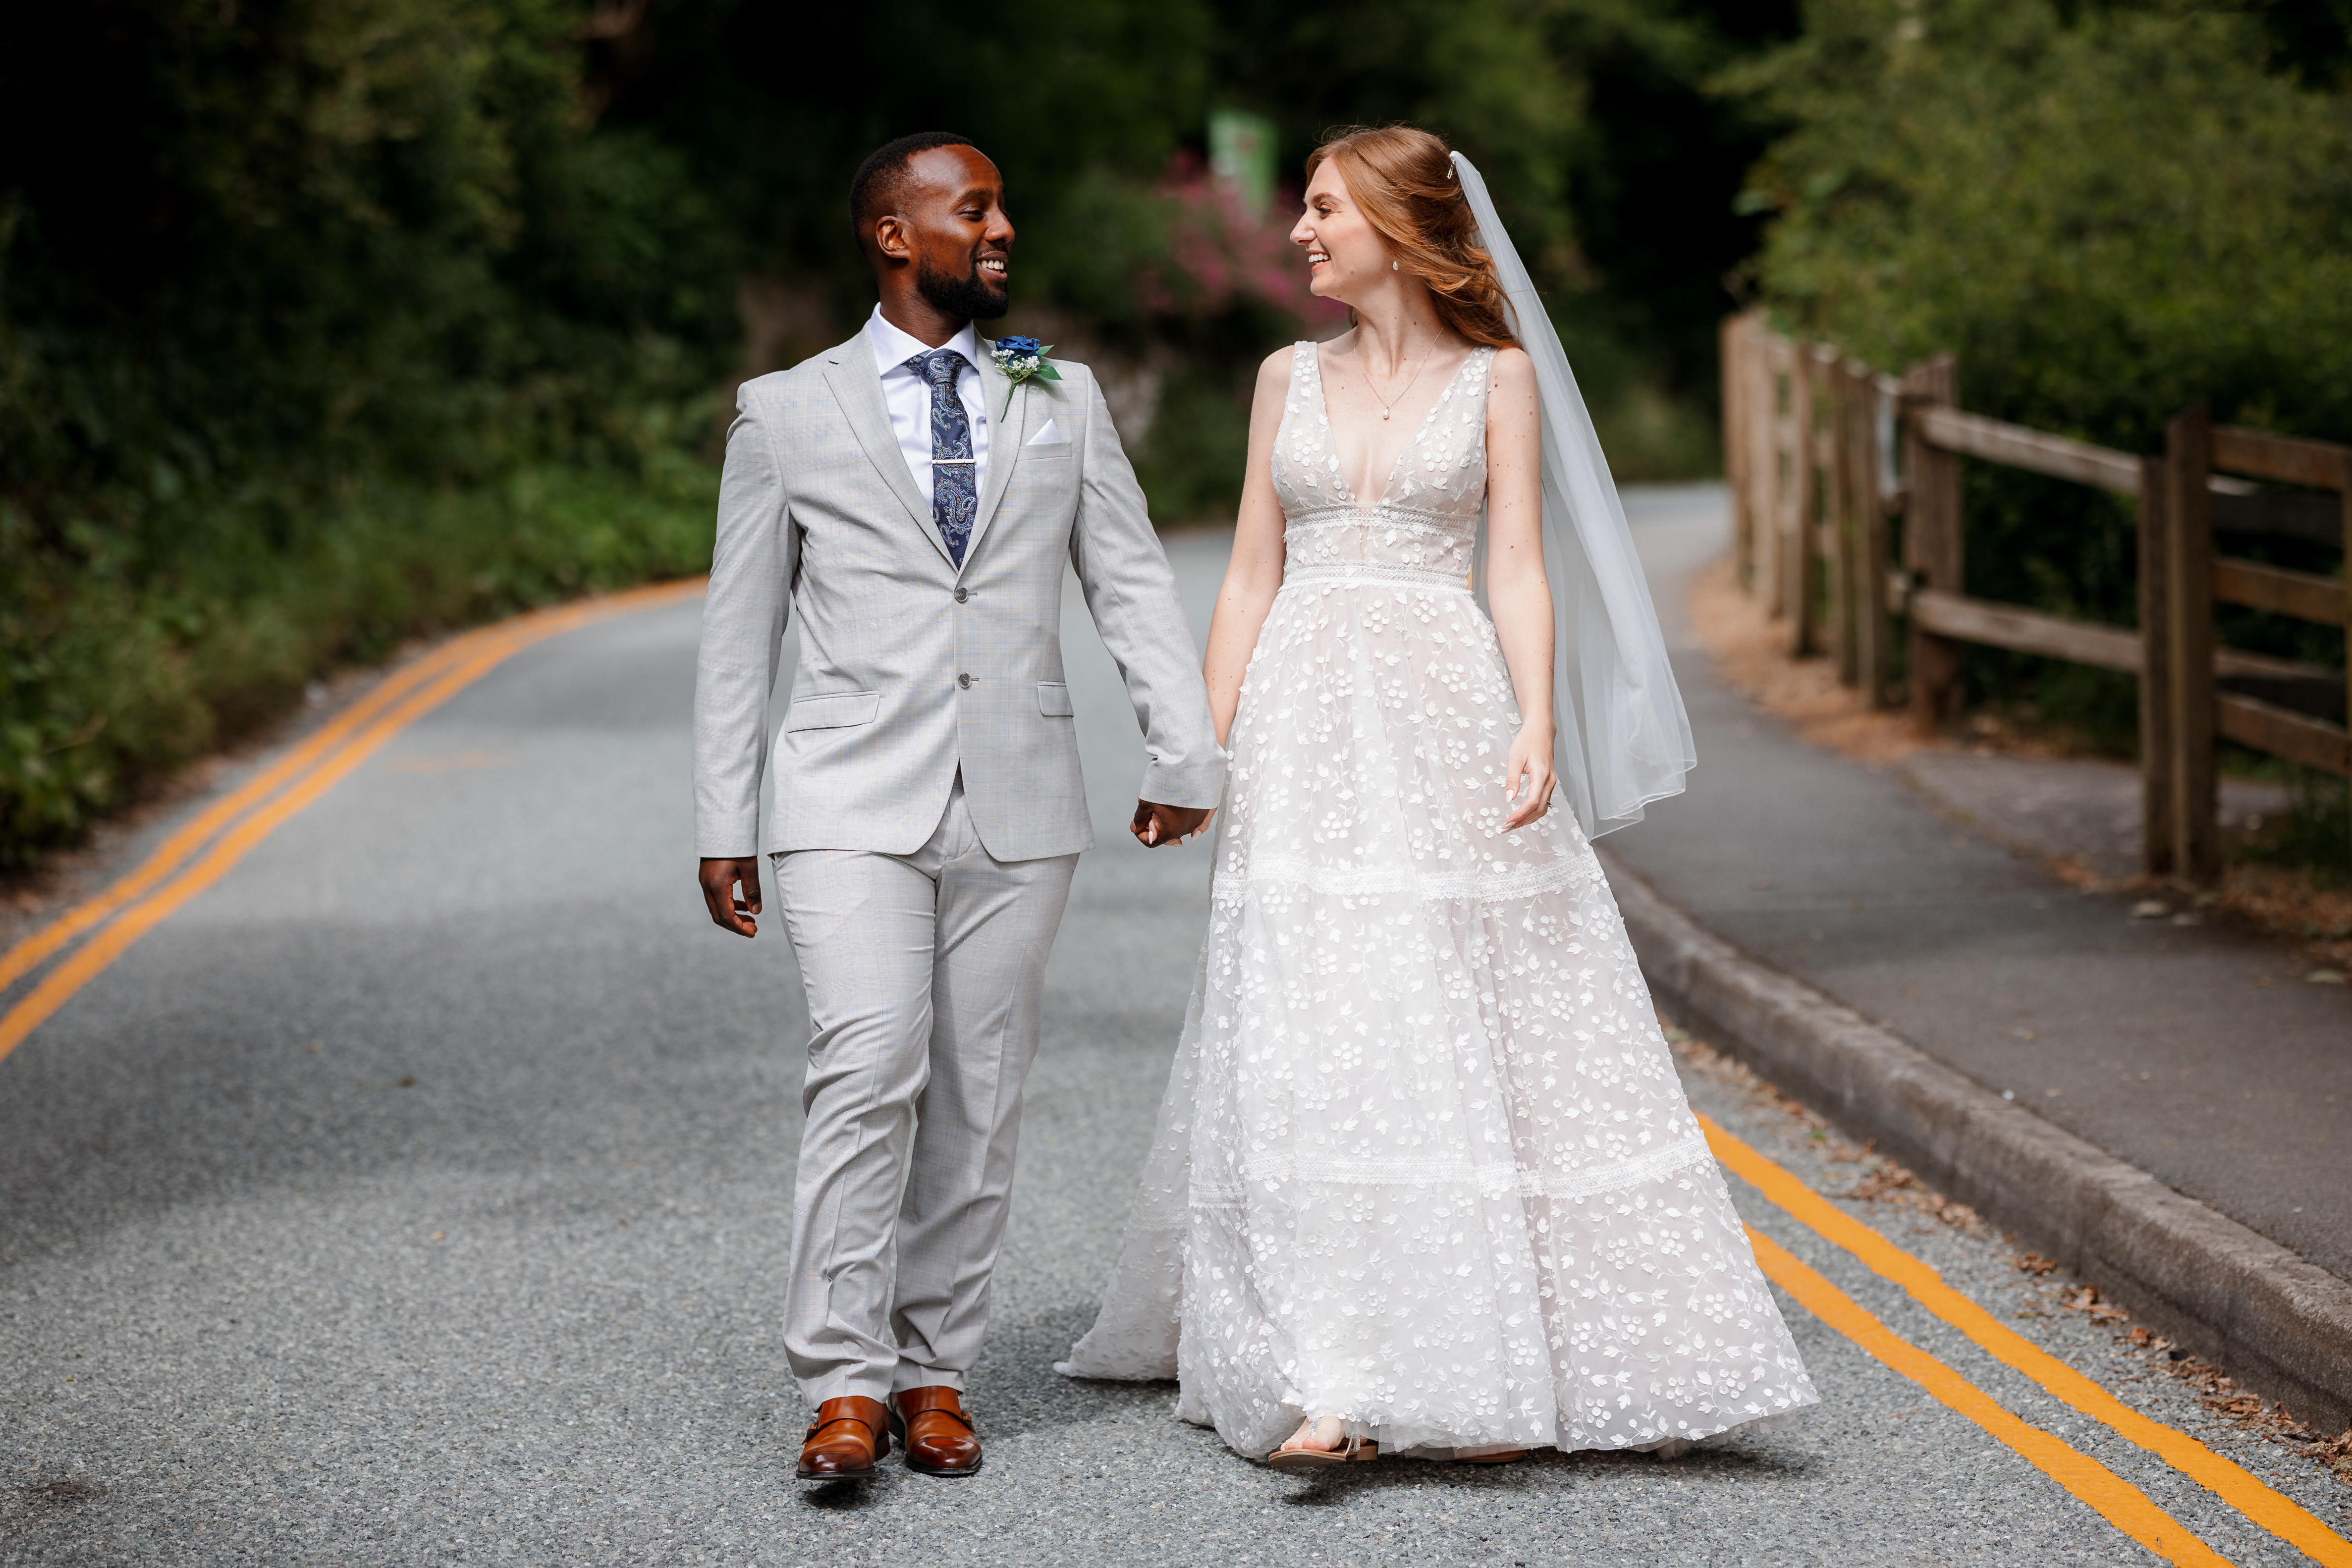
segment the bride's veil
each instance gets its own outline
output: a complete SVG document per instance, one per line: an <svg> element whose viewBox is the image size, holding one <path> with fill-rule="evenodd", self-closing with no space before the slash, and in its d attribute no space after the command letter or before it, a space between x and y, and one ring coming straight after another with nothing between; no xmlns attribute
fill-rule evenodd
<svg viewBox="0 0 2352 1568"><path fill-rule="evenodd" d="M1558 778L1586 834L1592 839L1641 820L1646 803L1681 792L1696 759L1692 733L1615 486L1560 341L1475 166L1457 152L1452 161L1505 292L1507 320L1533 363L1541 402L1543 522L1546 569L1555 611L1555 697ZM1476 581L1486 583L1483 529Z"/></svg>

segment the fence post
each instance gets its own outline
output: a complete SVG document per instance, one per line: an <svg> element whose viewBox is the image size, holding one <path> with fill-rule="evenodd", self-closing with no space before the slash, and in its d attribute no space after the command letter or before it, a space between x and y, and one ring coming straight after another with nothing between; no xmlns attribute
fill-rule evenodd
<svg viewBox="0 0 2352 1568"><path fill-rule="evenodd" d="M2342 571L2345 581L2346 612L2345 629L2347 677L2346 723L2347 730L2352 730L2352 457L2342 458L2343 471L2339 476L2343 556ZM2347 807L2352 807L2352 773L2347 773L2346 779ZM2352 810L2347 810L2347 818L2352 818Z"/></svg>
<svg viewBox="0 0 2352 1568"><path fill-rule="evenodd" d="M1820 548L1825 569L1826 650L1834 657L1841 684L1854 685L1856 667L1853 545L1857 510L1850 481L1848 409L1839 352L1832 344L1817 343L1808 352L1808 371L1818 429L1811 444L1822 498Z"/></svg>
<svg viewBox="0 0 2352 1568"><path fill-rule="evenodd" d="M1770 335L1761 312L1756 312L1748 324L1743 358L1743 433L1749 519L1744 570L1748 593L1761 601L1768 613L1777 612L1775 528L1777 486L1774 464L1773 429L1777 407L1777 392L1769 361Z"/></svg>
<svg viewBox="0 0 2352 1568"><path fill-rule="evenodd" d="M1816 577L1819 535L1815 515L1818 488L1815 471L1814 407L1808 346L1790 339L1787 345L1789 492L1784 500L1785 516L1783 605L1790 621L1790 653L1801 658L1813 651L1819 617Z"/></svg>
<svg viewBox="0 0 2352 1568"><path fill-rule="evenodd" d="M2165 524L2168 542L2167 583L2171 700L2173 873L2198 885L2210 883L2220 873L2218 820L2212 562L2210 492L2210 426L2208 411L2200 405L2168 422Z"/></svg>
<svg viewBox="0 0 2352 1568"><path fill-rule="evenodd" d="M1755 314L1748 329L1743 396L1750 522L1746 566L1749 593L1762 601L1769 613L1774 609L1777 558L1774 530L1776 484L1773 464L1772 432L1778 396L1769 361L1770 332L1760 311Z"/></svg>
<svg viewBox="0 0 2352 1568"><path fill-rule="evenodd" d="M1745 313L1726 316L1720 324L1718 343L1721 435L1725 478L1730 502L1734 532L1732 555L1736 580L1744 589L1749 575L1748 556L1751 524L1746 482L1746 457L1741 405L1743 328Z"/></svg>
<svg viewBox="0 0 2352 1568"><path fill-rule="evenodd" d="M2176 870L2175 841L2174 773L2178 764L2173 732L2173 700L2170 661L2169 534L2167 519L2168 462L2163 458L2142 458L2137 503L2137 619L2142 646L2138 709L2143 827L2143 869L2149 877L2170 876Z"/></svg>
<svg viewBox="0 0 2352 1568"><path fill-rule="evenodd" d="M1766 413L1760 453L1767 477L1769 508L1764 518L1765 541L1759 559L1769 567L1769 591L1764 597L1769 613L1775 618L1787 615L1790 605L1790 516L1796 487L1795 465L1790 455L1790 434L1795 399L1793 359L1790 339L1767 331L1762 338L1763 387Z"/></svg>
<svg viewBox="0 0 2352 1568"><path fill-rule="evenodd" d="M1905 566L1916 584L1957 593L1964 591L1964 558L1959 471L1958 456L1928 445L1918 434L1915 411L1925 406L1957 406L1957 370L1953 357L1945 353L1914 367L1904 378L1904 448L1907 489L1904 546ZM1924 632L1913 619L1908 636L1908 679L1912 709L1922 725L1933 728L1958 710L1962 694L1959 653L1955 643Z"/></svg>
<svg viewBox="0 0 2352 1568"><path fill-rule="evenodd" d="M1887 612L1888 538L1885 506L1880 496L1876 376L1868 365L1849 357L1843 361L1845 432L1845 479L1853 530L1850 587L1854 648L1853 680L1873 709L1884 706L1892 630Z"/></svg>

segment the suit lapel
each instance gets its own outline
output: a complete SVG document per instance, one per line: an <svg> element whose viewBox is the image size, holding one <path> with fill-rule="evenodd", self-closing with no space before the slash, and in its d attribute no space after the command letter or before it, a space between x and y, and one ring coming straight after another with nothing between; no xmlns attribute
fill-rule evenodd
<svg viewBox="0 0 2352 1568"><path fill-rule="evenodd" d="M853 434L881 477L903 504L919 530L950 567L954 565L894 435L868 340L863 331L827 355L824 375Z"/></svg>
<svg viewBox="0 0 2352 1568"><path fill-rule="evenodd" d="M1025 387L1015 391L994 359L992 341L982 339L979 371L985 409L992 423L990 455L971 534L968 538L964 559L967 565L971 561L1005 491L1026 437L1027 398ZM1007 411L1009 392L1011 410Z"/></svg>

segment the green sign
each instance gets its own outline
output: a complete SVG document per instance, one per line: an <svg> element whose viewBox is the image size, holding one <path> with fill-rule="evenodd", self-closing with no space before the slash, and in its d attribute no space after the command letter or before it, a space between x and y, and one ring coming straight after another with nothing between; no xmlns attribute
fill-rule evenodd
<svg viewBox="0 0 2352 1568"><path fill-rule="evenodd" d="M1274 124L1265 117L1234 110L1218 110L1212 114L1209 127L1210 162L1213 173L1234 191L1247 212L1261 216L1272 204L1275 178L1276 135Z"/></svg>

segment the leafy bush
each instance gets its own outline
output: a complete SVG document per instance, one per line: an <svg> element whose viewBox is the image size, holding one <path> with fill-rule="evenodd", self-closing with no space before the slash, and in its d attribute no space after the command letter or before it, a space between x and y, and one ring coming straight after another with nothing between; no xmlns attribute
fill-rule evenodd
<svg viewBox="0 0 2352 1568"><path fill-rule="evenodd" d="M1783 319L1893 370L1942 350L1957 353L1964 407L2133 452L2161 451L2165 421L2189 404L2207 402L2219 420L2338 440L2352 439L2352 99L2334 79L2352 29L2308 5L2236 14L2168 5L2063 7L2047 0L1810 0L1801 39L1726 74L1724 87L1756 97L1795 126L1751 173L1746 204L1775 214L1754 271ZM1971 462L1966 478L1969 591L2114 623L2135 621L2135 538L2128 502L2080 487ZM2116 740L2130 735L2130 685L1986 650L1969 666L1977 695L2004 701L2030 695ZM2231 612L2223 640L2317 662L2343 660L2340 632ZM2339 570L2337 552L2279 544L2254 552L2306 570Z"/></svg>
<svg viewBox="0 0 2352 1568"><path fill-rule="evenodd" d="M680 524L709 482L683 448L702 439L708 393L732 350L727 240L678 152L636 131L590 136L578 85L575 8L554 0L358 0L350 4L146 2L17 8L0 57L0 863L17 864L127 799L146 777L269 716L333 663L381 656L405 636L581 589L701 564Z"/></svg>
<svg viewBox="0 0 2352 1568"><path fill-rule="evenodd" d="M1757 38L1787 33L1785 5L1420 0L1369 8L1337 0L1003 0L998 5L780 6L742 0L62 0L0 8L0 864L19 864L133 795L147 777L269 716L336 661L379 656L405 636L582 587L702 564L708 450L732 371L788 362L848 333L872 298L842 209L848 175L870 147L907 130L946 125L975 135L1005 172L1022 227L1020 300L1064 315L1155 373L1163 418L1136 455L1163 514L1186 520L1228 506L1240 476L1249 368L1306 314L1283 215L1238 225L1188 163L1213 106L1250 106L1276 119L1285 172L1333 124L1412 117L1478 156L1564 327L1621 472L1701 471L1719 281L1755 230L1727 202L1760 129L1744 106L1700 93L1705 74Z"/></svg>

